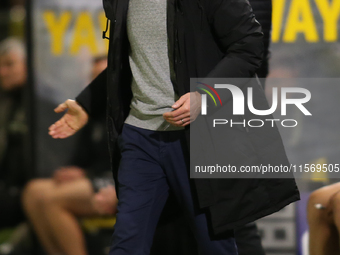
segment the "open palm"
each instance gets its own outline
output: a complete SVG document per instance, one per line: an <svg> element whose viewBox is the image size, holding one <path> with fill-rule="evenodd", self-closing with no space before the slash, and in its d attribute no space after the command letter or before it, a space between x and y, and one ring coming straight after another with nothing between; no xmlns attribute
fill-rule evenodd
<svg viewBox="0 0 340 255"><path fill-rule="evenodd" d="M67 111L62 118L49 127L49 135L56 139L59 138L61 139L69 137L76 133L79 130L88 122L88 115L86 112L76 101L68 99L63 103L53 110L57 113L60 113L66 110Z"/></svg>

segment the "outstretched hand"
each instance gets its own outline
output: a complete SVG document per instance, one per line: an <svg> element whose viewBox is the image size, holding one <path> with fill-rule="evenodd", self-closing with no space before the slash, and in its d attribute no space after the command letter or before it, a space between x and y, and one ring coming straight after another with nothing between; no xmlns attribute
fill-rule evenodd
<svg viewBox="0 0 340 255"><path fill-rule="evenodd" d="M67 111L62 118L49 127L49 135L56 139L60 138L61 139L69 137L76 133L79 130L88 122L88 115L84 109L74 100L68 99L63 103L53 110L57 113L60 113L67 110Z"/></svg>

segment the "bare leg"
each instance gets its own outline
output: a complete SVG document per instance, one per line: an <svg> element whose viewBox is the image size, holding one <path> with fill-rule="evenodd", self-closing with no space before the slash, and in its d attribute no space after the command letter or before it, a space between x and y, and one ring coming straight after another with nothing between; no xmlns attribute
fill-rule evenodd
<svg viewBox="0 0 340 255"><path fill-rule="evenodd" d="M90 216L96 214L92 206L91 200L94 194L89 180L83 178L71 182L55 185L52 181L38 180L28 185L24 199L25 208L35 228L40 239L47 251L51 254L61 251L65 254L70 255L87 255L84 238L76 217L79 216ZM38 210L31 208L29 200L35 198ZM44 226L38 226L44 223ZM42 223L42 217L44 220Z"/></svg>
<svg viewBox="0 0 340 255"><path fill-rule="evenodd" d="M338 240L339 236L338 231L330 214L331 205L330 201L332 196L337 192L340 191L340 183L335 183L337 184L330 185L315 191L311 195L309 199L307 208L309 229L309 245L310 255L339 255L340 253ZM314 204L321 204L327 208L325 209L317 209Z"/></svg>
<svg viewBox="0 0 340 255"><path fill-rule="evenodd" d="M52 180L48 179L41 179L37 180L34 180L29 183L28 184L23 192L22 198L24 209L28 218L32 224L37 235L41 243L45 249L48 254L52 255L57 254L61 254L62 252L61 250L53 239L48 224L47 219L45 219L42 209L42 202L44 195L48 192L52 192L55 186Z"/></svg>

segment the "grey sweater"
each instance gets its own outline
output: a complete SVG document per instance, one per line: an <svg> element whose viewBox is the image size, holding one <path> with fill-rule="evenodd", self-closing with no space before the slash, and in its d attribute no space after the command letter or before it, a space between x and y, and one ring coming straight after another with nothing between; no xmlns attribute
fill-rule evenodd
<svg viewBox="0 0 340 255"><path fill-rule="evenodd" d="M127 32L131 48L129 58L133 78L131 84L133 96L130 107L130 113L125 123L145 129L163 131L183 129L168 124L163 118L163 113L173 111L171 107L178 98L174 91L170 76L170 67L168 55L167 18L167 1L163 0L130 0L127 21Z"/></svg>

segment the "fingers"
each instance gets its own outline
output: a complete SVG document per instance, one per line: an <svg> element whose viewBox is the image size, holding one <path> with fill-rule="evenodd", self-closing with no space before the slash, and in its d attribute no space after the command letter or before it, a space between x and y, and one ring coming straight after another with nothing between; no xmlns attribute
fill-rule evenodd
<svg viewBox="0 0 340 255"><path fill-rule="evenodd" d="M63 118L61 119L54 124L50 126L49 130L49 134L52 135L57 134L55 133L60 133L66 124Z"/></svg>
<svg viewBox="0 0 340 255"><path fill-rule="evenodd" d="M201 95L197 92L190 93L190 92L181 97L172 107L176 109L174 111L166 113L163 115L164 119L168 121L171 124L177 126L181 126L183 127L188 125L196 119L199 113L200 109ZM192 95L193 100L194 100L191 106L190 101L191 97Z"/></svg>
<svg viewBox="0 0 340 255"><path fill-rule="evenodd" d="M190 97L190 93L188 93L184 95L178 99L175 103L175 104L172 105L172 108L176 109L183 105L188 99Z"/></svg>
<svg viewBox="0 0 340 255"><path fill-rule="evenodd" d="M56 139L59 138L65 138L70 136L74 134L76 131L69 126L65 120L65 118L63 117L49 128L49 135Z"/></svg>
<svg viewBox="0 0 340 255"><path fill-rule="evenodd" d="M62 118L53 124L49 127L49 133L54 139L55 137L53 136L60 135L62 133L65 128L66 128L67 124L65 120L65 117L62 117ZM63 104L61 104L54 110L57 111L62 110L60 109L67 109L67 106L64 108Z"/></svg>
<svg viewBox="0 0 340 255"><path fill-rule="evenodd" d="M173 124L177 126L181 126L183 127L189 124L190 124L191 120L190 122L190 117L186 118L185 118L172 122L175 123Z"/></svg>
<svg viewBox="0 0 340 255"><path fill-rule="evenodd" d="M191 117L190 119L190 115L184 114L182 115L181 115L175 118L164 118L166 121L173 125L178 126L184 126L185 123L186 125L188 121L190 124Z"/></svg>
<svg viewBox="0 0 340 255"><path fill-rule="evenodd" d="M182 127L189 125L191 121L189 116L188 118L184 118L177 121L171 121L171 124L175 126Z"/></svg>
<svg viewBox="0 0 340 255"><path fill-rule="evenodd" d="M56 129L62 126L62 124L63 126L65 121L64 118L62 118L49 127L50 132L51 131Z"/></svg>
<svg viewBox="0 0 340 255"><path fill-rule="evenodd" d="M190 122L190 105L189 107L190 101L188 96L187 94L183 96L171 107L176 108L176 110L169 112L163 114L163 118L172 125L176 126L183 127L189 124Z"/></svg>
<svg viewBox="0 0 340 255"><path fill-rule="evenodd" d="M169 112L163 114L163 117L166 121L175 126L181 126L183 127L189 124L190 124L190 106L189 108L190 101L186 98L184 96L180 99L184 98L183 100L185 99L185 101L177 101L177 102L182 103L180 107L173 111Z"/></svg>
<svg viewBox="0 0 340 255"><path fill-rule="evenodd" d="M167 120L174 121L174 122L179 121L183 119L188 118L190 119L190 112L186 112L186 111L181 114L169 117L164 118Z"/></svg>
<svg viewBox="0 0 340 255"><path fill-rule="evenodd" d="M168 119L165 118L165 120L171 124L172 125L180 127L183 127L189 124L190 124L191 121L190 116L188 117L179 118L178 120Z"/></svg>
<svg viewBox="0 0 340 255"><path fill-rule="evenodd" d="M182 104L181 103L180 107L175 110L171 111L172 112L167 112L163 114L163 117L168 120L172 120L176 121L190 116L190 102L191 101L187 100Z"/></svg>
<svg viewBox="0 0 340 255"><path fill-rule="evenodd" d="M54 110L57 114L58 113L65 111L67 108L68 110L68 104L67 106L66 102L63 103L58 105Z"/></svg>
<svg viewBox="0 0 340 255"><path fill-rule="evenodd" d="M173 111L165 113L163 115L165 118L172 119L172 120L177 118L177 121L179 117L186 117L190 116L190 112L187 106L186 105L182 105L181 107Z"/></svg>
<svg viewBox="0 0 340 255"><path fill-rule="evenodd" d="M55 107L55 112L59 113L68 110L61 119L49 127L49 134L54 138L66 138L74 134L88 122L89 117L87 113L76 101L68 99L64 103L60 104L56 109Z"/></svg>
<svg viewBox="0 0 340 255"><path fill-rule="evenodd" d="M58 105L54 110L57 114L58 113L62 112L70 108L71 109L76 107L79 105L74 101L76 100L67 99L69 100L67 100L63 103Z"/></svg>

